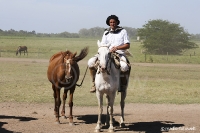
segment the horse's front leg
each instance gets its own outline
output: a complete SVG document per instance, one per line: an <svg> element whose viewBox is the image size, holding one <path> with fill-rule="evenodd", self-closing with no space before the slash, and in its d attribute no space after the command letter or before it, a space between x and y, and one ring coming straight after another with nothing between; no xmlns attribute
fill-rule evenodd
<svg viewBox="0 0 200 133"><path fill-rule="evenodd" d="M107 108L106 113L107 111L106 115L106 119L105 124L106 126L109 125L109 96L107 94L106 97Z"/></svg>
<svg viewBox="0 0 200 133"><path fill-rule="evenodd" d="M65 113L65 105L67 97L67 94L68 90L64 88L63 99L63 108L62 106L61 116L64 118L66 118Z"/></svg>
<svg viewBox="0 0 200 133"><path fill-rule="evenodd" d="M69 115L69 123L70 125L74 125L73 120L73 113L72 115L73 107L73 95L75 88L76 87L70 89L69 105L70 110Z"/></svg>
<svg viewBox="0 0 200 133"><path fill-rule="evenodd" d="M56 123L59 124L60 123L59 118L59 109L61 104L60 93L60 89L58 88L54 88L54 94L55 104L54 113L55 111Z"/></svg>
<svg viewBox="0 0 200 133"><path fill-rule="evenodd" d="M95 132L100 132L101 130L101 118L103 110L103 94L99 93L101 92L96 91L96 94L98 102L98 115L97 126L95 128Z"/></svg>
<svg viewBox="0 0 200 133"><path fill-rule="evenodd" d="M112 92L109 96L109 97L108 101L109 99L108 110L110 118L109 124L110 124L109 128L109 132L114 132L115 130L114 131L113 120L113 108L115 97L115 92Z"/></svg>

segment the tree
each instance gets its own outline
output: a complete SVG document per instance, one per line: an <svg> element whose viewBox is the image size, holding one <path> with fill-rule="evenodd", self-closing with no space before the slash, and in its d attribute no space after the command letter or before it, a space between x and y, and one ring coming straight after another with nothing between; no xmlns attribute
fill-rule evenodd
<svg viewBox="0 0 200 133"><path fill-rule="evenodd" d="M143 28L138 29L138 36L139 36L144 39L143 43L143 47L145 48L147 52L154 54L165 54L168 52L171 54L180 54L182 51L198 47L198 45L193 42L190 42L189 40L191 35L185 31L184 31L183 27L180 26L180 24L170 23L169 21L163 20L157 19L159 20L149 20L147 24L143 25Z"/></svg>

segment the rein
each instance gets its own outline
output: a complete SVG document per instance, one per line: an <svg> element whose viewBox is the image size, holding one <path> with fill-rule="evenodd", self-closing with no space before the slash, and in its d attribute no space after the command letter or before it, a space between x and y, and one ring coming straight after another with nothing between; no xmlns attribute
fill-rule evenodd
<svg viewBox="0 0 200 133"><path fill-rule="evenodd" d="M127 63L125 60L121 59L120 58L119 54L115 52L113 53L114 52L108 54L108 60L106 64L106 69L105 67L107 74L110 75L110 71L109 70L111 70L111 64L112 63L113 63L116 69L120 69L120 61L122 61L126 63L130 68L131 66L126 56L123 56L127 59ZM107 68L110 68L108 71L108 69ZM97 72L100 73L100 71Z"/></svg>
<svg viewBox="0 0 200 133"><path fill-rule="evenodd" d="M111 58L112 60L111 55L112 53L109 52L108 55L108 60L106 64L106 68L105 68L108 75L110 75L110 72L107 70L108 64L111 71L111 60L112 62Z"/></svg>
<svg viewBox="0 0 200 133"><path fill-rule="evenodd" d="M76 86L81 87L86 75L88 68L88 66L87 66L83 79L82 78L81 84L78 85L77 83Z"/></svg>

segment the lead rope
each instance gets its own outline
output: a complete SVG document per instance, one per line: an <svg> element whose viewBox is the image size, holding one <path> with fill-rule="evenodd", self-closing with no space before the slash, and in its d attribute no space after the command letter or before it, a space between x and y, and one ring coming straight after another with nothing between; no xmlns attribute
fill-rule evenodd
<svg viewBox="0 0 200 133"><path fill-rule="evenodd" d="M88 71L88 66L87 66L83 79L82 78L81 84L76 84L76 86L81 87L86 75L87 69Z"/></svg>

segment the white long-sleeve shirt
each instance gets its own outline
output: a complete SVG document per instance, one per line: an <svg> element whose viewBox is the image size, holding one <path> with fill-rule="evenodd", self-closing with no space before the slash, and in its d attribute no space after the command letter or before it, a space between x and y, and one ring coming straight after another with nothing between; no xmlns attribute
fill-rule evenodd
<svg viewBox="0 0 200 133"><path fill-rule="evenodd" d="M110 49L113 47L119 46L125 44L130 43L129 38L129 37L126 30L124 29L123 28L120 32L116 33L108 33L107 35L105 34L109 31L105 31L103 35L101 43L104 44L110 44L109 50ZM117 50L116 52L120 54L124 54L124 50Z"/></svg>

